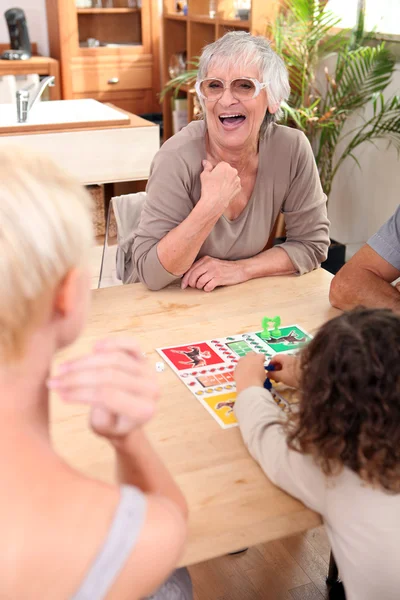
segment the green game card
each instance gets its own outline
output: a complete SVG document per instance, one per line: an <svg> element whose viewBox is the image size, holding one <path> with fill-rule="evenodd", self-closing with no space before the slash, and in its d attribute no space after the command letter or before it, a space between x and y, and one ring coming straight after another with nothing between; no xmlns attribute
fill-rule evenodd
<svg viewBox="0 0 400 600"><path fill-rule="evenodd" d="M311 336L295 324L294 326L284 327L279 327L281 334L278 338L273 338L271 335L269 339L260 337L262 332L257 332L256 335L266 344L277 353L291 351L299 349L304 346L307 342L311 340ZM268 330L272 332L272 329Z"/></svg>

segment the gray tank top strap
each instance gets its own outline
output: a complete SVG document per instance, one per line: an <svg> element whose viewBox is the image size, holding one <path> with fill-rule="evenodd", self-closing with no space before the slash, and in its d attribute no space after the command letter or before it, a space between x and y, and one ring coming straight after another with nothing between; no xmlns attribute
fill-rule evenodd
<svg viewBox="0 0 400 600"><path fill-rule="evenodd" d="M71 600L101 600L105 598L114 581L126 562L137 541L145 520L146 510L146 499L144 494L138 489L132 486L124 485L121 489L120 501L106 539L90 568L79 590L72 596Z"/></svg>

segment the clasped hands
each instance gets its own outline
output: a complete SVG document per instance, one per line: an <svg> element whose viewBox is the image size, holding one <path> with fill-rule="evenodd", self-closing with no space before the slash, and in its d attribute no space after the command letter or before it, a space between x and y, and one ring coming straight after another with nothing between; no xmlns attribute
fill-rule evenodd
<svg viewBox="0 0 400 600"><path fill-rule="evenodd" d="M183 277L181 283L181 288L184 289L188 287L202 289L206 292L210 292L218 286L233 285L240 283L244 281L244 271L240 261L230 261L222 260L208 256L205 256L193 263L193 264Z"/></svg>
<svg viewBox="0 0 400 600"><path fill-rule="evenodd" d="M87 355L60 365L57 375L50 378L47 382L48 388L56 392L64 403L86 405L90 408L89 423L95 433L106 438L116 446L120 447L133 431L147 423L155 414L157 402L160 393L154 375L135 341L129 338L103 340L96 343L92 352Z"/></svg>

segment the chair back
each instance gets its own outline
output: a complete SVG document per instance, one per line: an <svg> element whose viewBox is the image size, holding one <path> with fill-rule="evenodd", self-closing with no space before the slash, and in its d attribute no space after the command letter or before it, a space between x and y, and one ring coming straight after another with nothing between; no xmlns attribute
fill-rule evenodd
<svg viewBox="0 0 400 600"><path fill-rule="evenodd" d="M134 234L139 224L142 210L146 197L146 192L137 192L139 193L127 194L113 197L110 202L107 217L105 236L103 250L98 287L102 287L103 272L107 253L110 246L109 242L110 236L110 226L113 214L114 216L116 225L117 241L116 257L115 261L116 267L116 277L124 283L128 280L131 275L134 268L132 263L131 250L133 242Z"/></svg>

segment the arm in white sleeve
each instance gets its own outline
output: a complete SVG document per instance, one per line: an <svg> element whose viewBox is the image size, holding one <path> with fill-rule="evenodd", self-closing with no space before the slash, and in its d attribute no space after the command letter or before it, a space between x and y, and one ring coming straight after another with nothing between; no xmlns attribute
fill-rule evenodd
<svg viewBox="0 0 400 600"><path fill-rule="evenodd" d="M286 438L282 425L286 417L282 411L275 403L269 391L257 386L246 389L238 395L235 404L235 412L244 442L253 458L258 462L266 475L273 483L300 500L309 507L321 513L325 498L326 481L322 472L311 457L289 449L287 445Z"/></svg>

